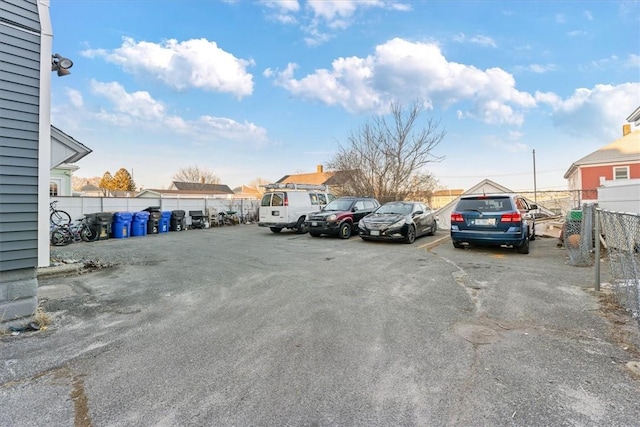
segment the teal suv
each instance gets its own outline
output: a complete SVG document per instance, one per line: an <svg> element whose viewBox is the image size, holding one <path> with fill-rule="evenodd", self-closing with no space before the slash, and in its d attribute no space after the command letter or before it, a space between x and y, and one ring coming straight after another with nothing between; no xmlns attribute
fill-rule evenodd
<svg viewBox="0 0 640 427"><path fill-rule="evenodd" d="M535 217L528 212L537 209L537 205L528 203L524 197L514 194L462 195L451 215L451 237L454 247L461 248L467 245L513 246L520 253L529 254L529 242L535 239Z"/></svg>

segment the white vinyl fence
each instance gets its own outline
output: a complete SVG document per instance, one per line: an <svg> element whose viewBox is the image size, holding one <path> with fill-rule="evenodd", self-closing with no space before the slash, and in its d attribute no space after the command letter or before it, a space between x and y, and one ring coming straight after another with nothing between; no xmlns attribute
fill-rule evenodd
<svg viewBox="0 0 640 427"><path fill-rule="evenodd" d="M116 197L52 197L51 201L57 200L56 209L68 212L73 220L84 218L85 214L106 212L110 213L123 212L138 212L150 207L159 207L161 211L185 210L185 217L187 225L191 225L190 211L201 211L206 216L208 212L223 212L234 211L241 219L250 218L257 212L259 205L259 199L241 198L232 199L222 198L138 198Z"/></svg>

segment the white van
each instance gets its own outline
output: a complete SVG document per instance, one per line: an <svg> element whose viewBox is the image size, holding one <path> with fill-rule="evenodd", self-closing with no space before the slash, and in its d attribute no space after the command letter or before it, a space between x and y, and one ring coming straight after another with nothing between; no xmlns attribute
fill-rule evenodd
<svg viewBox="0 0 640 427"><path fill-rule="evenodd" d="M297 184L269 184L265 186L266 191L262 197L259 209L259 216L258 227L269 227L272 232L279 233L285 228L294 229L301 234L305 233L309 230L305 223L306 215L312 212L318 211L336 197L328 192L328 187L323 185Z"/></svg>

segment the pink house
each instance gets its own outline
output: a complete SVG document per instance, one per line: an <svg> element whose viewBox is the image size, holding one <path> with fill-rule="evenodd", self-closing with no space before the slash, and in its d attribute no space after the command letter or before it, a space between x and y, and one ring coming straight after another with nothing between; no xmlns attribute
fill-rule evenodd
<svg viewBox="0 0 640 427"><path fill-rule="evenodd" d="M597 201L598 197L597 189L603 180L612 181L621 180L640 179L640 130L631 131L631 124L624 124L623 129L623 136L573 163L563 177L568 180L568 190L579 192L579 203ZM627 120L631 122L637 122L640 118L640 106Z"/></svg>

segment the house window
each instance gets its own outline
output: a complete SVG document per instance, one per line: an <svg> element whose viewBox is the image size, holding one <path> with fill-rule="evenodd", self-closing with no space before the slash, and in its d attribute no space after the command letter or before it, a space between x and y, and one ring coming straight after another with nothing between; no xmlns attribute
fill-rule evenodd
<svg viewBox="0 0 640 427"><path fill-rule="evenodd" d="M613 168L613 172L614 180L622 180L629 179L629 166L624 166L620 167L615 167Z"/></svg>
<svg viewBox="0 0 640 427"><path fill-rule="evenodd" d="M58 196L58 184L54 182L50 182L50 196Z"/></svg>

